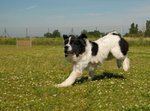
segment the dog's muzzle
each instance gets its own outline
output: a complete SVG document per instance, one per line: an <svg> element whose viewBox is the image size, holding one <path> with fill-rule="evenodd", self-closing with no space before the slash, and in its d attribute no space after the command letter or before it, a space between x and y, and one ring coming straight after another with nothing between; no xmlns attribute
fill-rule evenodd
<svg viewBox="0 0 150 111"><path fill-rule="evenodd" d="M69 55L73 54L72 51L67 50L69 49L69 46L65 46L64 49L65 57L67 57Z"/></svg>

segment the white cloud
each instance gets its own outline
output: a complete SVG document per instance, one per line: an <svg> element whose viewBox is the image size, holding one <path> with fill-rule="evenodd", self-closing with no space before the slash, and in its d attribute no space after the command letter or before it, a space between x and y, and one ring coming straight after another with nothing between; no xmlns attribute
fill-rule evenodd
<svg viewBox="0 0 150 111"><path fill-rule="evenodd" d="M28 7L25 9L28 10L34 9L38 7L38 5L33 5Z"/></svg>

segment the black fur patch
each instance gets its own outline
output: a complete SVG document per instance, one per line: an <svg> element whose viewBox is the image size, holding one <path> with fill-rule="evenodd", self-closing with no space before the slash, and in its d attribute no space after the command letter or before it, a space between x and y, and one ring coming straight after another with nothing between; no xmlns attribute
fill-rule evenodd
<svg viewBox="0 0 150 111"><path fill-rule="evenodd" d="M88 37L84 34L82 34L77 38L82 39L86 39Z"/></svg>
<svg viewBox="0 0 150 111"><path fill-rule="evenodd" d="M68 36L67 35L63 35L64 40L68 38Z"/></svg>
<svg viewBox="0 0 150 111"><path fill-rule="evenodd" d="M78 38L74 43L74 45L72 45L73 51L75 53L77 57L81 54L85 52L86 42L84 39L80 39Z"/></svg>
<svg viewBox="0 0 150 111"><path fill-rule="evenodd" d="M92 56L96 56L98 51L98 44L94 42L91 42L92 46L91 52L92 50Z"/></svg>
<svg viewBox="0 0 150 111"><path fill-rule="evenodd" d="M124 54L122 55L126 55L127 54L129 45L128 44L126 40L124 40L121 36L120 38L119 45L122 53Z"/></svg>
<svg viewBox="0 0 150 111"><path fill-rule="evenodd" d="M122 36L118 33L113 33L111 34L116 35L120 37Z"/></svg>

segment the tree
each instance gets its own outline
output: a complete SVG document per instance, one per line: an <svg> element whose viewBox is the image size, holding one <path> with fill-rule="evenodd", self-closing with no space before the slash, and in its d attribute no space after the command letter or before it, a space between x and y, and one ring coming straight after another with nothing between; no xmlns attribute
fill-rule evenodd
<svg viewBox="0 0 150 111"><path fill-rule="evenodd" d="M81 31L82 34L85 34L90 37L101 37L105 34L103 33L101 33L101 32L97 30L91 31L88 32L88 31L84 29L84 30Z"/></svg>
<svg viewBox="0 0 150 111"><path fill-rule="evenodd" d="M146 29L144 35L145 33L145 37L150 37L150 20L147 20L146 23Z"/></svg>
<svg viewBox="0 0 150 111"><path fill-rule="evenodd" d="M52 37L60 37L61 35L59 31L60 30L54 30L52 35L54 36Z"/></svg>
<svg viewBox="0 0 150 111"><path fill-rule="evenodd" d="M127 33L123 36L132 37L139 37L143 36L143 32L142 31L138 29L138 24L131 23L133 24L130 25L129 32L130 33Z"/></svg>
<svg viewBox="0 0 150 111"><path fill-rule="evenodd" d="M138 34L138 24L134 25L136 24L132 23L130 29L129 30L129 34Z"/></svg>
<svg viewBox="0 0 150 111"><path fill-rule="evenodd" d="M85 30L85 29L81 31L81 34L87 34L88 33L87 30Z"/></svg>
<svg viewBox="0 0 150 111"><path fill-rule="evenodd" d="M94 36L96 37L100 37L101 35L100 31L96 30L94 30Z"/></svg>
<svg viewBox="0 0 150 111"><path fill-rule="evenodd" d="M44 37L51 38L60 37L61 35L59 31L58 30L54 30L53 33L48 32L44 34Z"/></svg>
<svg viewBox="0 0 150 111"><path fill-rule="evenodd" d="M52 36L53 35L49 32L48 32L44 34L44 37L51 38Z"/></svg>

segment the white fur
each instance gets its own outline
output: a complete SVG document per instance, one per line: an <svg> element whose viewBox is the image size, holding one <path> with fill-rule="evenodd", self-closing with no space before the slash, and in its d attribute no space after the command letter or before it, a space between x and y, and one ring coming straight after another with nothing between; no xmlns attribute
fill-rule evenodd
<svg viewBox="0 0 150 111"><path fill-rule="evenodd" d="M71 51L72 49L71 44L70 46L71 37L69 37L69 41L68 44L65 45L68 46L68 51Z"/></svg>
<svg viewBox="0 0 150 111"><path fill-rule="evenodd" d="M128 71L129 67L130 67L130 63L129 58L125 57L124 61L123 62L123 67L124 71Z"/></svg>
<svg viewBox="0 0 150 111"><path fill-rule="evenodd" d="M111 52L114 57L116 58L118 67L120 67L122 64L123 61L123 67L124 71L127 71L129 67L129 60L126 55L125 57L120 50L119 41L120 40L119 36L111 34L115 32L112 32L101 38L95 41L98 45L98 52L96 56L93 56L91 55L92 53L91 49L92 47L91 43L86 38L86 44L87 44L85 52L81 55L79 55L79 57L74 56L76 55L70 56L72 57L73 65L73 70L69 77L63 82L60 84L56 85L56 87L66 87L72 85L78 77L80 77L84 69L87 68L89 69L89 72L90 80L93 76L94 78L95 71L97 67L97 66L102 64L104 60L108 58L108 54Z"/></svg>

